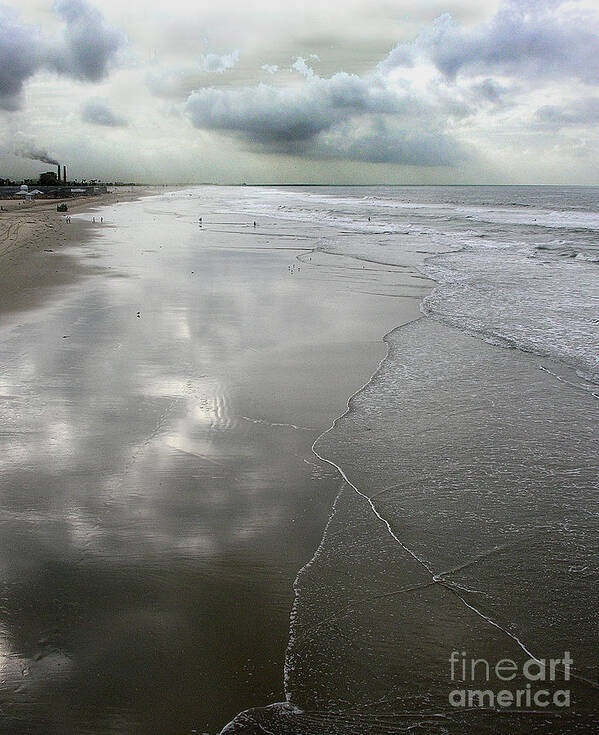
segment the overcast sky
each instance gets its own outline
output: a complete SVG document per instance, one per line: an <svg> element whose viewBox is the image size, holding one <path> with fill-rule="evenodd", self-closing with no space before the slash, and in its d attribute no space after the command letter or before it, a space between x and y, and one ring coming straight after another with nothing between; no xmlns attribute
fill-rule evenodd
<svg viewBox="0 0 599 735"><path fill-rule="evenodd" d="M0 176L28 177L52 167L25 157L34 155L68 164L70 177L167 183L189 182L472 183L550 183L599 184L599 1L587 0L365 0L282 2L278 0L222 0L211 4L182 0L5 0L0 2Z"/></svg>

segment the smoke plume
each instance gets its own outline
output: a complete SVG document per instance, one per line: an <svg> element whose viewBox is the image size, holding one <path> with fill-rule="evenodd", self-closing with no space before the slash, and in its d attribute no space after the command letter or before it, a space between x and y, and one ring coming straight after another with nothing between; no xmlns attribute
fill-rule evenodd
<svg viewBox="0 0 599 735"><path fill-rule="evenodd" d="M13 149L14 154L20 157L40 161L52 165L57 165L60 163L48 154L46 150L37 146L31 141L21 139L16 142Z"/></svg>

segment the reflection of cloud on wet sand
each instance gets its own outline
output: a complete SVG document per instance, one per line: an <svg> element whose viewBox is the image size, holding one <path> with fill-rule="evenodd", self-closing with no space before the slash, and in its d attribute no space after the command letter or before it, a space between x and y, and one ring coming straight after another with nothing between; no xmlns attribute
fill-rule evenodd
<svg viewBox="0 0 599 735"><path fill-rule="evenodd" d="M316 428L346 396L338 371L312 387L314 370L351 352L370 322L369 301L350 294L333 312L334 295L323 277L305 283L284 276L292 254L219 249L216 245L246 236L215 233L222 240L199 240L196 222L185 218L147 219L142 202L112 211L115 227L104 231L89 253L123 277L91 279L4 341L7 367L0 390L5 430L0 434L2 503L0 545L2 616L9 645L4 654L11 724L21 705L32 723L39 717L49 735L92 729L109 732L151 721L178 730L201 711L220 725L237 711L240 698L252 703L258 690L269 700L281 674L294 575L316 546L328 512L331 477L311 482L312 467L304 462L313 436L290 425L312 426L293 415L299 402L312 412ZM20 665L32 661L40 675L22 678ZM325 352L333 335L346 350ZM196 214L198 201L177 204ZM54 713L67 712L53 731ZM22 686L23 701L14 694Z"/></svg>

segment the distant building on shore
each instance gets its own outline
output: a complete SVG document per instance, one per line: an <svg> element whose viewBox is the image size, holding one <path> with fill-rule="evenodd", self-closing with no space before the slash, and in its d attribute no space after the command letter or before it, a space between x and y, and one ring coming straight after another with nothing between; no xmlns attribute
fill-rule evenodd
<svg viewBox="0 0 599 735"><path fill-rule="evenodd" d="M0 198L24 198L61 199L76 196L90 196L107 193L107 185L94 179L90 180L72 181L67 181L67 165L56 164L57 170L40 173L39 178L35 180L31 179L16 182L9 179L0 178ZM32 186L37 193L31 196L26 193L29 189L30 195Z"/></svg>
<svg viewBox="0 0 599 735"><path fill-rule="evenodd" d="M26 180L22 184L5 179L0 179L0 198L6 199L21 198L30 199L32 193L29 187L33 187L36 193L32 196L43 199L61 199L76 196L92 196L107 193L107 184L93 182L93 184L73 182L61 183L53 172L48 172L40 175L39 182L34 180Z"/></svg>

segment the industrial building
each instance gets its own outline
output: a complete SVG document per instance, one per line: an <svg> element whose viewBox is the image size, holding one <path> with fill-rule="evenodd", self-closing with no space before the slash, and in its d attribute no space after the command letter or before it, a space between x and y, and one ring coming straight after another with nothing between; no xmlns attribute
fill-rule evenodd
<svg viewBox="0 0 599 735"><path fill-rule="evenodd" d="M7 182L0 185L0 199L22 198L29 200L33 198L68 198L74 196L90 196L107 193L106 184L93 182L69 182L67 178L67 166L57 164L57 173L47 172L40 174L39 181L11 182Z"/></svg>

